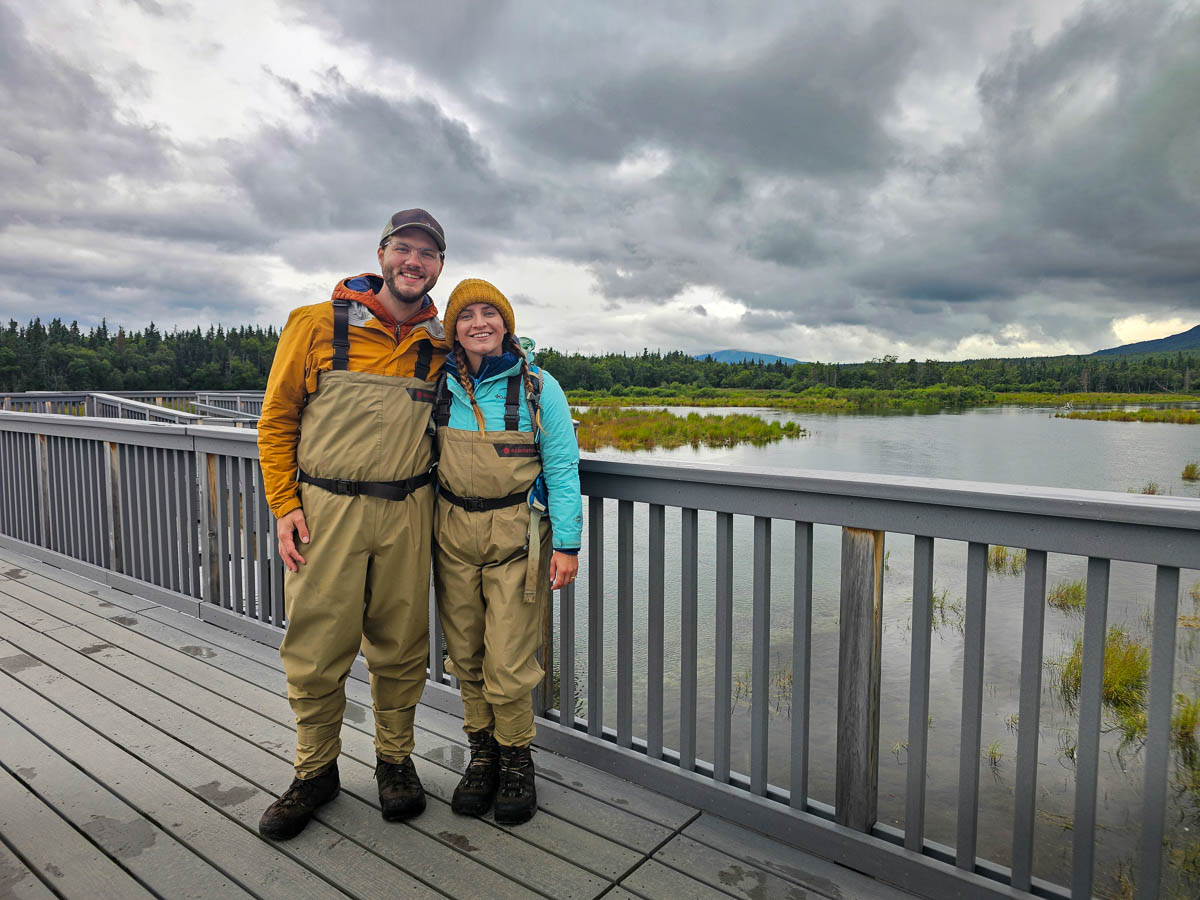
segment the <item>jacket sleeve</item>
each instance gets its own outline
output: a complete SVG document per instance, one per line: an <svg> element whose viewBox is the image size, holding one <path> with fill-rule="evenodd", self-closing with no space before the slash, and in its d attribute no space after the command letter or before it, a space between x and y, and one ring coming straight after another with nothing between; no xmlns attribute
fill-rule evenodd
<svg viewBox="0 0 1200 900"><path fill-rule="evenodd" d="M310 311L305 307L292 311L280 336L266 387L261 416L258 425L258 446L267 503L277 519L301 505L296 477L301 413L307 400L306 366L313 339Z"/></svg>
<svg viewBox="0 0 1200 900"><path fill-rule="evenodd" d="M548 372L542 370L543 380L540 403L542 424L541 453L543 471L547 486L549 511L553 533L553 547L560 550L579 550L582 528L582 502L578 468L579 452L569 406L560 385Z"/></svg>

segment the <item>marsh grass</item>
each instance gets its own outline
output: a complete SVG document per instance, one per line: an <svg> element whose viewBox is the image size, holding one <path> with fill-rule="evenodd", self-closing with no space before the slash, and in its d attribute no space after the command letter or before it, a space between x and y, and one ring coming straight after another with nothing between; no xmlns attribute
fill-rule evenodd
<svg viewBox="0 0 1200 900"><path fill-rule="evenodd" d="M790 717L792 707L793 673L790 666L782 666L777 656L774 666L768 670L768 713L770 718L781 716ZM749 708L752 702L752 677L750 669L746 668L742 672L734 674L733 679L731 702L732 711L742 704Z"/></svg>
<svg viewBox="0 0 1200 900"><path fill-rule="evenodd" d="M1157 482L1149 481L1137 492L1146 495L1158 495L1163 493L1161 486ZM1134 492L1131 488L1130 493Z"/></svg>
<svg viewBox="0 0 1200 900"><path fill-rule="evenodd" d="M1078 419L1101 421L1188 424L1200 424L1200 411L1191 409L1171 408L1152 408L1133 410L1099 410L1073 411L1055 414L1055 418Z"/></svg>
<svg viewBox="0 0 1200 900"><path fill-rule="evenodd" d="M1180 755L1181 761L1191 769L1200 766L1200 746L1197 741L1197 731L1200 726L1200 698L1191 697L1179 692L1176 697L1175 709L1171 721L1171 742Z"/></svg>
<svg viewBox="0 0 1200 900"><path fill-rule="evenodd" d="M1189 481L1195 481L1200 480L1200 462L1191 461L1186 463L1181 474L1181 479Z"/></svg>
<svg viewBox="0 0 1200 900"><path fill-rule="evenodd" d="M1066 613L1082 614L1085 608L1086 594L1086 584L1083 579L1058 583L1052 588L1047 597L1047 604Z"/></svg>
<svg viewBox="0 0 1200 900"><path fill-rule="evenodd" d="M1004 753L1000 741L994 741L989 744L984 753L989 765L994 769L998 768L1004 757Z"/></svg>
<svg viewBox="0 0 1200 900"><path fill-rule="evenodd" d="M1125 742L1142 737L1146 730L1145 704L1150 662L1150 650L1117 625L1108 629L1105 642L1102 687L1102 703ZM1080 695L1083 658L1083 639L1076 638L1072 652L1058 661L1059 683L1064 700L1073 710Z"/></svg>
<svg viewBox="0 0 1200 900"><path fill-rule="evenodd" d="M950 627L960 632L964 631L965 623L965 602L963 598L949 599L948 590L943 589L940 593L935 590L931 597L932 606L931 619L933 628L939 631L943 628Z"/></svg>
<svg viewBox="0 0 1200 900"><path fill-rule="evenodd" d="M989 549L988 560L988 570L994 574L1015 576L1024 572L1027 559L1027 551L1023 549L1013 550L1003 545L994 545Z"/></svg>
<svg viewBox="0 0 1200 900"><path fill-rule="evenodd" d="M605 407L574 413L579 423L577 434L580 449L588 451L609 447L624 450L639 450L660 447L668 449L688 445L695 447L728 447L748 443L760 446L787 438L802 438L807 432L795 422L766 422L757 416L745 414L703 415L694 412L682 417L665 410L653 410Z"/></svg>

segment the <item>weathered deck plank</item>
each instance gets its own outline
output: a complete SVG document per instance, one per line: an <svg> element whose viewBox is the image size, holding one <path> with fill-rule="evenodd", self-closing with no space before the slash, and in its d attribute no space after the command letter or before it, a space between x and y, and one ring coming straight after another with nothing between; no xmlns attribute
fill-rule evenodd
<svg viewBox="0 0 1200 900"><path fill-rule="evenodd" d="M640 852L648 852L669 835L671 830L629 810L631 806L670 820L688 821L696 811L618 779L605 778L602 783L609 786L608 802L599 800L580 789L596 790L601 784L584 783L575 777L573 786L563 786L562 767L583 778L596 773L553 754L539 754L539 801L539 809L578 828ZM104 600L60 588L52 596L80 609L117 623L162 645L173 647L210 666L208 673L190 663L185 670L170 666L197 681L237 669L239 677L222 681L230 686L241 680L282 685L282 673L276 651L256 644L272 663L268 666L260 652L251 657L179 629L175 625L192 623L206 630L214 627L167 610L165 615L176 617L171 625L99 606ZM418 728L416 754L448 768L458 776L463 771L465 747L460 721L441 713L442 719L434 719L454 734L449 738ZM580 855L589 838L573 833L573 828L557 829L555 823L535 821L518 829L522 839L534 841L570 859L588 859L587 854ZM613 877L631 865L629 856L613 851L609 862L597 858L593 871ZM352 700L345 713L350 727L369 727L371 711ZM291 727L291 709L275 701L268 708L256 705L257 710ZM56 586L35 574L22 587L43 592ZM91 620L67 610L63 617L86 628ZM352 735L345 734L347 749L364 745ZM367 685L351 685L350 692L362 691L370 699ZM367 763L373 760L373 751L358 758Z"/></svg>
<svg viewBox="0 0 1200 900"><path fill-rule="evenodd" d="M38 647L38 651L75 676L84 677L107 695L119 697L122 705L161 730L160 745L166 741L165 735L178 735L203 756L235 769L237 776L223 769L204 782L218 785L225 796L232 789L246 795L238 806L247 827L253 827L272 795L281 793L291 781L292 769L288 759L293 737L288 729L253 714L210 693L206 701L203 690L160 670L157 687L179 690L182 707L106 668L116 660L134 669L136 662L122 648L95 640L95 636L74 628L55 630L53 638L73 642L84 656L72 661L68 648ZM435 802L419 820L432 832L433 841L420 832L382 843L395 846L392 863L410 863L427 878L448 880L451 887L490 885L501 896L521 896L505 878L494 879L477 862L537 866L541 878L555 877L570 896L592 896L601 881L512 838L475 820L453 821L448 808L440 815ZM317 821L341 826L332 837L375 843L377 832L389 830L411 831L403 825L388 825L379 818L372 767L343 757L340 764L344 795L321 811ZM191 711L199 705L223 715L231 725L268 744L275 740L276 752L255 745L236 730L224 730ZM450 849L455 845L472 855L466 858ZM289 850L297 845L296 840L278 845ZM298 841L308 838L311 825ZM7 633L0 617L0 634ZM236 788L228 786L231 778L237 781Z"/></svg>
<svg viewBox="0 0 1200 900"><path fill-rule="evenodd" d="M40 741L4 713L0 711L0 762L30 788L37 791L41 800L150 889L160 894L200 900L214 896L234 898L251 896L230 879L99 783L72 765L51 747Z"/></svg>
<svg viewBox="0 0 1200 900"><path fill-rule="evenodd" d="M408 824L382 823L377 809L369 686L350 679L341 761L343 792L298 839L274 845L257 837L257 817L291 780L294 727L277 650L148 601L0 547L0 835L0 896L62 896L95 897L96 873L165 896L227 896L250 895L290 900L347 893L365 897L611 898L621 900L690 897L856 897L883 900L907 895L628 782L547 751L537 754L540 815L526 825L501 829L491 820L454 816L447 802L469 756L459 718L428 706L418 708L415 757L430 800L426 813ZM88 883L60 883L8 834L8 796L22 791L33 822L49 823L73 842ZM31 790L29 758L56 783L54 791ZM132 828L147 846L133 856Z"/></svg>
<svg viewBox="0 0 1200 900"><path fill-rule="evenodd" d="M0 842L0 897L9 898L13 900L54 900L55 895L32 870L27 867L4 843Z"/></svg>

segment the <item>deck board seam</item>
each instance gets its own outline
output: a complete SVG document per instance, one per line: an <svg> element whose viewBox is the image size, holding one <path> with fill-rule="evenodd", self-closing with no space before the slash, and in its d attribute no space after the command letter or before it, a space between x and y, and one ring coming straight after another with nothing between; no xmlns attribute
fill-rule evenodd
<svg viewBox="0 0 1200 900"><path fill-rule="evenodd" d="M632 866L612 883L608 889L598 897L602 897L618 886L636 895L637 892L623 885L624 881L640 868L650 861L668 844L681 835L683 831L703 815L700 810L696 810L691 817L674 829L667 836L644 855L642 859Z"/></svg>

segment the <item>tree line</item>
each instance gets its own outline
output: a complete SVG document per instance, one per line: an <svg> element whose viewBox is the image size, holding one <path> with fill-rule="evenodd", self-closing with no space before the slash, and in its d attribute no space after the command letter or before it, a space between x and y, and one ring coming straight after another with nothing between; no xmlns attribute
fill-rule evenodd
<svg viewBox="0 0 1200 900"><path fill-rule="evenodd" d="M551 372L567 390L580 389L619 395L632 389L660 389L674 393L714 388L793 391L823 388L898 390L938 386L977 387L996 392L1191 392L1200 361L1200 352L1188 350L1168 354L1044 357L946 362L929 359L901 361L892 355L862 363L722 363L677 351L587 355L544 349L537 354L537 362ZM45 325L37 317L23 327L12 319L0 334L0 391L55 390L263 390L280 334L274 327L200 328L162 332L152 323L141 331L110 330L105 322L86 331L55 318Z"/></svg>

